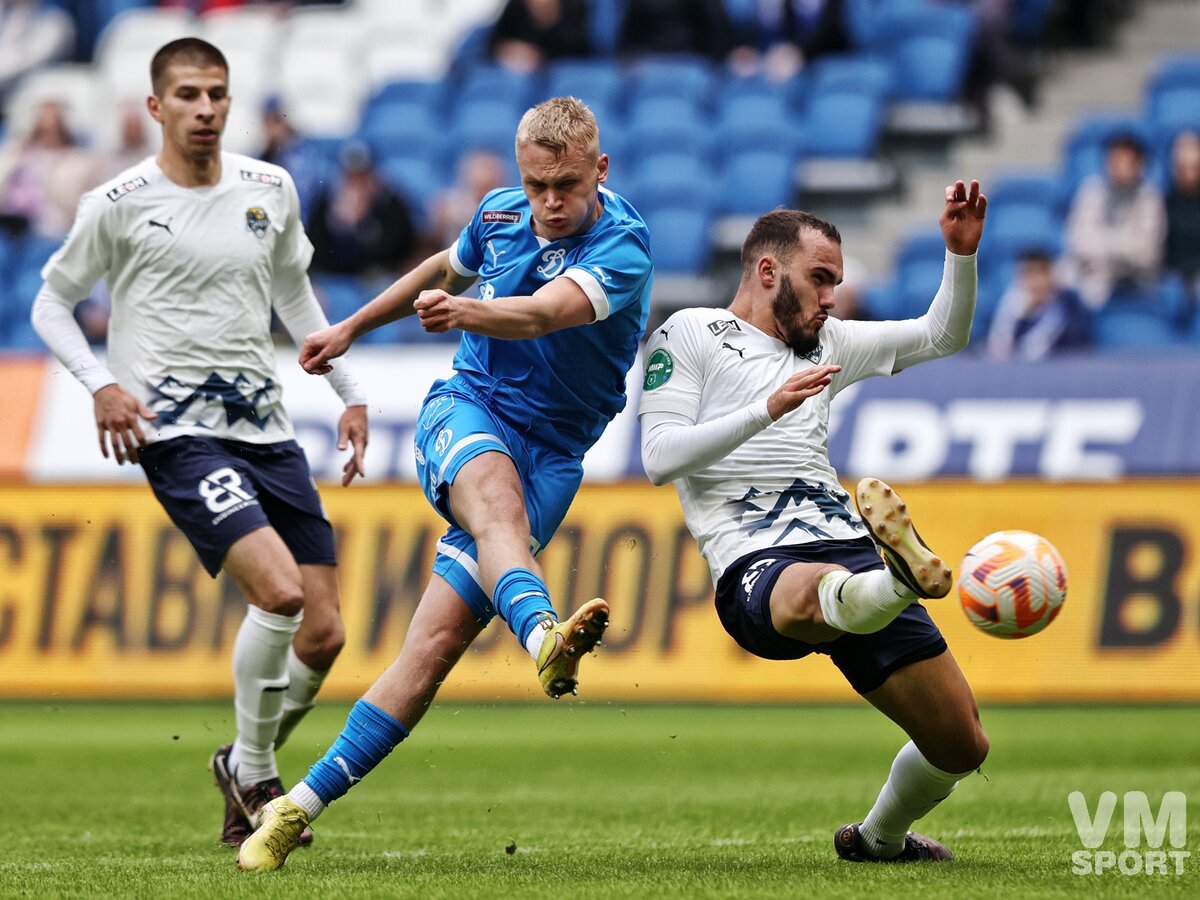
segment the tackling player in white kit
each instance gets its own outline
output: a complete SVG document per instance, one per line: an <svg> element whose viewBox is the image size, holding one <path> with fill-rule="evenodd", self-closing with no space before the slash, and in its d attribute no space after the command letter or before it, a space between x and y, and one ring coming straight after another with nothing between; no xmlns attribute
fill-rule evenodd
<svg viewBox="0 0 1200 900"><path fill-rule="evenodd" d="M951 589L952 573L916 534L905 505L890 487L874 478L858 484L855 516L827 456L829 402L840 390L871 375L891 375L917 363L953 354L968 344L976 297L976 257L987 203L976 182L947 187L941 226L948 250L942 283L925 317L895 322L844 322L828 317L843 268L840 235L832 225L808 213L781 209L760 217L744 242L739 289L729 309L681 309L656 331L647 345L644 390L640 407L644 468L655 485L675 481L689 527L711 568L719 618L743 649L767 659L797 659L815 652L828 655L860 694L903 728L912 740L900 750L875 805L863 822L844 826L834 835L837 854L851 861L915 861L953 858L944 845L907 830L983 763L989 747L972 693L940 633L917 599L942 597Z"/></svg>
<svg viewBox="0 0 1200 900"><path fill-rule="evenodd" d="M67 241L46 264L32 316L36 330L57 357L93 395L101 453L141 466L160 503L191 542L211 576L225 569L251 604L233 647L237 740L217 749L209 763L227 804L222 840L237 847L260 807L283 791L273 752L308 709L345 639L338 608L333 535L281 398L270 326L273 308L295 341L328 325L305 274L313 251L302 227L297 190L285 169L220 149L230 103L228 65L216 46L188 37L163 46L152 59L149 113L162 127L162 150L85 195ZM354 448L344 468L343 485L361 473L368 429L364 395L340 360L328 379L347 407L339 424L339 449ZM112 298L106 367L93 355L72 313L98 278L106 279Z"/></svg>

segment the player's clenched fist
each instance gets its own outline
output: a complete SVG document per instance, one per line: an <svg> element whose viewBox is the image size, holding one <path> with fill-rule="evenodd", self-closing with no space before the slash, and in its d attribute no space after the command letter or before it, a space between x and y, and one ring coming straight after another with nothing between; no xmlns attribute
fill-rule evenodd
<svg viewBox="0 0 1200 900"><path fill-rule="evenodd" d="M324 375L332 371L332 366L328 361L344 354L352 341L342 322L308 335L302 345L299 357L299 363L304 370L312 374Z"/></svg>
<svg viewBox="0 0 1200 900"><path fill-rule="evenodd" d="M796 409L807 399L819 393L831 383L832 376L841 370L841 366L831 365L813 367L792 376L768 398L768 412L773 420L777 420L783 415Z"/></svg>
<svg viewBox="0 0 1200 900"><path fill-rule="evenodd" d="M457 306L459 298L441 289L423 290L414 303L420 322L425 331L431 333L441 333L457 326Z"/></svg>

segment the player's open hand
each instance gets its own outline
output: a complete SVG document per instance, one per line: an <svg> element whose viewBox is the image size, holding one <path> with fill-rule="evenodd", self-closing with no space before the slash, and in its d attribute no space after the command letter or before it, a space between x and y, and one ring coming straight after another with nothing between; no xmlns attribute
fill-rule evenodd
<svg viewBox="0 0 1200 900"><path fill-rule="evenodd" d="M348 349L352 341L352 336L343 321L312 333L306 337L300 351L299 362L302 368L310 374L321 375L329 374L333 368L329 361L344 354Z"/></svg>
<svg viewBox="0 0 1200 900"><path fill-rule="evenodd" d="M427 333L442 333L458 326L457 311L458 297L440 289L422 290L414 303L421 325Z"/></svg>
<svg viewBox="0 0 1200 900"><path fill-rule="evenodd" d="M365 405L348 406L339 421L339 430L338 449L344 451L349 447L353 448L351 458L344 464L342 484L347 487L356 475L365 478L364 458L368 441L368 424L367 409Z"/></svg>
<svg viewBox="0 0 1200 900"><path fill-rule="evenodd" d="M972 180L969 187L961 179L945 189L945 206L940 218L940 223L947 249L958 255L970 255L976 253L982 234L988 199L981 193L978 181Z"/></svg>
<svg viewBox="0 0 1200 900"><path fill-rule="evenodd" d="M796 409L807 399L823 391L832 382L832 376L842 370L839 365L812 366L803 372L796 373L792 376L768 398L768 412L774 422L784 415Z"/></svg>
<svg viewBox="0 0 1200 900"><path fill-rule="evenodd" d="M94 394L94 407L101 454L109 459L109 443L118 465L127 461L134 464L138 463L138 450L145 445L145 439L138 419L155 420L157 415L136 398L114 383L102 388Z"/></svg>

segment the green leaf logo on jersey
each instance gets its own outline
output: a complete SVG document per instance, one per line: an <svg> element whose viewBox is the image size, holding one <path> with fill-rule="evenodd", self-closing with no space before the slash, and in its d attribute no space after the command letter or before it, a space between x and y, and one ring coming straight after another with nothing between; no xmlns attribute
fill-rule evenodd
<svg viewBox="0 0 1200 900"><path fill-rule="evenodd" d="M655 390L668 382L673 372L673 360L669 352L660 348L653 352L646 366L643 390L648 391Z"/></svg>

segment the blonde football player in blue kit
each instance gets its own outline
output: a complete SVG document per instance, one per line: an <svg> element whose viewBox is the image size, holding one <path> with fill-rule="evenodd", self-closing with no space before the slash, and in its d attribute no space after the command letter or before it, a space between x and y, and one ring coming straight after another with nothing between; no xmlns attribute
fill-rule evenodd
<svg viewBox="0 0 1200 900"><path fill-rule="evenodd" d="M422 488L450 527L439 544L434 572L412 620L399 656L353 708L342 734L290 794L269 804L261 826L242 847L238 862L245 870L279 869L307 824L375 767L417 724L458 659L494 615L503 619L529 653L544 691L553 698L577 689L579 659L598 643L608 623L608 606L596 598L559 623L535 558L553 535L580 485L583 456L625 402L624 384L648 316L652 276L647 229L632 205L604 187L608 165L591 110L574 98L552 98L528 111L517 126L516 155L522 185L489 192L453 246L432 256L347 320L308 338L300 361L309 372L321 373L364 332L415 312L428 332L463 331L452 377L434 383L419 417L415 451ZM479 284L479 299L458 295L474 281Z"/></svg>

